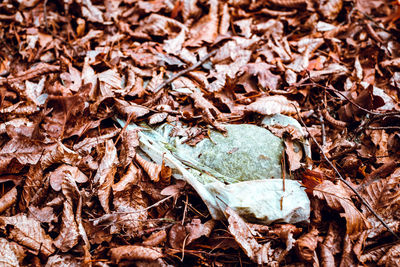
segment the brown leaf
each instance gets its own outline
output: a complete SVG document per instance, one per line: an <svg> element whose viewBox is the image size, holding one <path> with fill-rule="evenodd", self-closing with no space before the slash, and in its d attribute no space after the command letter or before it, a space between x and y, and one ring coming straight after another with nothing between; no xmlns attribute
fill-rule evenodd
<svg viewBox="0 0 400 267"><path fill-rule="evenodd" d="M152 181L156 182L160 181L161 176L162 166L159 165L155 163L148 161L144 159L138 154L136 154L135 158L136 160L143 169L148 175Z"/></svg>
<svg viewBox="0 0 400 267"><path fill-rule="evenodd" d="M61 191L61 186L65 175L72 175L76 182L80 183L84 183L88 181L88 177L83 173L76 167L64 164L63 164L49 174L50 184L53 190L57 191ZM66 173L69 172L68 174Z"/></svg>
<svg viewBox="0 0 400 267"><path fill-rule="evenodd" d="M176 224L174 224L171 228L168 235L168 241L171 247L175 249L182 249L182 247L186 244L184 244L187 234L186 230L184 226L178 223Z"/></svg>
<svg viewBox="0 0 400 267"><path fill-rule="evenodd" d="M153 247L158 245L166 241L167 237L167 234L165 230L163 230L156 232L152 233L149 237L142 242L143 245L146 246L153 246Z"/></svg>
<svg viewBox="0 0 400 267"><path fill-rule="evenodd" d="M0 198L0 214L2 213L10 207L15 204L17 200L18 192L16 187L14 187L10 190Z"/></svg>
<svg viewBox="0 0 400 267"><path fill-rule="evenodd" d="M127 102L122 100L116 99L115 100L115 105L118 111L118 112L127 117L132 116L133 116L134 119L137 118L141 117L149 113L150 111L149 109L143 106L138 105L134 104L130 104Z"/></svg>
<svg viewBox="0 0 400 267"><path fill-rule="evenodd" d="M243 250L250 259L254 262L258 264L264 264L270 262L268 250L269 250L269 243L261 245L257 242L255 238L255 233L251 229L237 213L228 206L225 211L226 215L227 215L229 224L228 229L235 239L237 243Z"/></svg>
<svg viewBox="0 0 400 267"><path fill-rule="evenodd" d="M214 220L210 220L202 224L200 219L193 219L190 223L185 226L186 230L189 235L186 242L187 245L191 243L197 239L203 236L209 237L214 227L216 222Z"/></svg>
<svg viewBox="0 0 400 267"><path fill-rule="evenodd" d="M152 247L146 247L134 245L128 245L124 246L120 246L115 248L111 248L110 251L111 257L113 261L117 264L123 260L140 260L153 261L157 259L162 257L163 255L160 248Z"/></svg>
<svg viewBox="0 0 400 267"><path fill-rule="evenodd" d="M301 259L308 262L312 262L314 259L316 250L318 243L318 235L319 231L316 229L312 229L310 232L305 234L299 238L296 242L296 250L298 254Z"/></svg>
<svg viewBox="0 0 400 267"><path fill-rule="evenodd" d="M32 200L40 188L42 187L44 179L43 172L42 168L37 164L38 165L33 165L30 167L28 172L26 176L25 182L23 186L22 196L19 204L19 208L23 211L30 205Z"/></svg>
<svg viewBox="0 0 400 267"><path fill-rule="evenodd" d="M118 161L116 148L112 140L110 139L106 141L105 153L100 163L99 167L93 180L93 184L97 187L97 194L102 207L106 213L110 213L109 202L109 197L111 192L111 188L114 182L114 174L115 176Z"/></svg>
<svg viewBox="0 0 400 267"><path fill-rule="evenodd" d="M47 235L41 226L39 221L32 218L29 218L24 214L21 213L11 217L0 217L0 226L5 232L7 225L13 226L8 230L8 236L16 242L20 244L29 248L33 253L38 254L39 252L46 256L50 255L55 251L52 244L53 242L51 238Z"/></svg>
<svg viewBox="0 0 400 267"><path fill-rule="evenodd" d="M333 184L331 181L325 180L323 182L315 187L313 191L314 196L327 202L328 206L334 210L339 211L345 211L340 215L346 218L347 232L350 236L355 235L366 229L370 228L370 223L366 219L362 213L357 209L352 201L348 192L342 185L341 183L337 184Z"/></svg>
<svg viewBox="0 0 400 267"><path fill-rule="evenodd" d="M185 46L197 47L201 46L203 42L213 43L218 35L218 25L219 21L218 14L218 1L216 0L209 1L210 6L209 13L196 22L194 26L190 30L190 34L191 38L185 43Z"/></svg>

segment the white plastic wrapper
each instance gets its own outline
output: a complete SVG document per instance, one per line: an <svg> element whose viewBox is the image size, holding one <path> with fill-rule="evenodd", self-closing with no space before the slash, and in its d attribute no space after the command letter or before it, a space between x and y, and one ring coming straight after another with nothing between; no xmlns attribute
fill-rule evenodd
<svg viewBox="0 0 400 267"><path fill-rule="evenodd" d="M127 128L139 128L140 149L157 164L164 164L172 169L174 178L185 180L194 188L204 201L214 219L224 219L224 211L228 205L248 222L267 224L275 222L295 223L308 221L310 212L310 202L304 190L298 180L291 180L289 175L285 173L286 180L281 179L283 171L280 160L284 150L282 140L266 129L258 126L245 124L233 125L228 124L224 126L227 130L226 137L215 131L210 131L210 137L203 140L193 147L183 143L185 138L171 135L174 125L164 124L154 129L146 126L131 124ZM297 121L292 118L278 114L264 119L263 124L270 125L279 123L284 126L288 124L295 126L302 133L301 128ZM308 141L302 144L305 155L310 156ZM125 125L124 121L117 119L121 126Z"/></svg>

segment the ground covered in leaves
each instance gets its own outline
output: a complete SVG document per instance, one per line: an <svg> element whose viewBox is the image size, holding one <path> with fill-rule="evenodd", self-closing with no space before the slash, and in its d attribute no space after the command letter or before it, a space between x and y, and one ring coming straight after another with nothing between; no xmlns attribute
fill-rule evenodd
<svg viewBox="0 0 400 267"><path fill-rule="evenodd" d="M400 266L400 192L399 188L400 114L399 102L400 70L400 1L327 0L323 1L299 0L232 1L204 0L89 0L41 1L4 0L0 5L0 184L0 261L3 266L87 266L137 265L141 266L190 265L210 266L260 264L271 266L355 266L360 265ZM178 121L193 127L184 133L192 146L208 136L210 128L223 131L224 123L259 123L261 116L276 113L287 114L301 121L312 143L312 160L308 159L309 170L287 149L285 162L307 189L311 204L311 222L295 225L287 224L261 225L246 223L231 210L226 211L227 221L214 221L196 192L182 181L174 179L166 166L154 164L135 152L139 144L137 132L124 129L114 121L116 117L137 123L144 122L150 125ZM292 130L281 133L288 141L294 138Z"/></svg>

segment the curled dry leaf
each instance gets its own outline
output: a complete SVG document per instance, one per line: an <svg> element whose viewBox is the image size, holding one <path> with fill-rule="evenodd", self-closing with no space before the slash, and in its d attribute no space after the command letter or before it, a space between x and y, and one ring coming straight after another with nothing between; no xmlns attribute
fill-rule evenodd
<svg viewBox="0 0 400 267"><path fill-rule="evenodd" d="M163 255L160 248L152 247L146 247L134 245L128 245L126 246L122 246L110 249L110 252L112 260L117 264L123 260L141 260L152 261L157 260L157 259L162 257Z"/></svg>
<svg viewBox="0 0 400 267"><path fill-rule="evenodd" d="M171 247L175 249L180 249L186 244L184 244L187 234L186 230L184 226L178 223L176 224L174 224L171 228L168 235L168 241Z"/></svg>
<svg viewBox="0 0 400 267"><path fill-rule="evenodd" d="M348 192L343 186L342 183L335 184L328 180L324 180L323 182L315 187L313 191L314 196L322 200L325 200L330 208L337 211L345 211L341 215L346 218L347 232L350 236L360 233L360 232L369 228L370 224L361 212L357 209L352 201Z"/></svg>
<svg viewBox="0 0 400 267"><path fill-rule="evenodd" d="M254 262L258 264L265 264L269 262L269 258L266 249L268 250L268 243L261 245L257 242L255 238L255 233L251 229L239 215L233 210L228 206L225 211L229 224L228 229L235 239L237 243L243 250L250 259Z"/></svg>
<svg viewBox="0 0 400 267"><path fill-rule="evenodd" d="M316 247L317 249L318 241L318 235L319 231L316 229L312 229L310 232L305 234L298 239L296 243L296 250L298 254L301 259L308 262L312 262L314 258Z"/></svg>
<svg viewBox="0 0 400 267"><path fill-rule="evenodd" d="M262 97L258 99L253 103L244 108L245 110L257 113L264 115L269 115L280 114L278 113L289 115L296 114L296 109L295 107L299 108L297 101L289 101L286 97L279 95L269 96Z"/></svg>
<svg viewBox="0 0 400 267"><path fill-rule="evenodd" d="M167 234L165 230L163 230L156 232L152 233L149 237L142 242L142 245L147 246L156 246L166 241L167 239Z"/></svg>
<svg viewBox="0 0 400 267"><path fill-rule="evenodd" d="M138 118L143 116L149 113L150 111L149 109L143 106L138 105L134 104L131 104L123 100L115 99L115 108L116 106L118 112L127 117L132 116L134 117L132 118Z"/></svg>
<svg viewBox="0 0 400 267"><path fill-rule="evenodd" d="M60 142L59 142L55 148L50 150L50 149L42 156L41 161L41 166L44 170L45 169L50 166L54 163L65 163L71 165L77 165L81 159L81 156L76 152L70 149Z"/></svg>
<svg viewBox="0 0 400 267"><path fill-rule="evenodd" d="M60 233L54 241L54 245L63 252L67 252L77 244L79 240L79 230L77 225L75 221L75 217L73 209L73 204L71 199L67 199L63 204L63 212L61 220L62 221Z"/></svg>
<svg viewBox="0 0 400 267"><path fill-rule="evenodd" d="M166 181L171 177L172 173L171 169L163 164L161 166L155 163L148 161L144 159L138 154L137 153L135 158L136 160L143 169L148 175L152 181L157 182L161 179L162 181Z"/></svg>
<svg viewBox="0 0 400 267"><path fill-rule="evenodd" d="M97 188L97 194L100 202L105 212L110 213L109 204L109 198L111 190L111 186L113 185L114 181L114 177L116 170L118 161L116 148L112 140L110 139L106 141L105 153L100 163L99 167L95 176L93 179L93 183Z"/></svg>
<svg viewBox="0 0 400 267"><path fill-rule="evenodd" d="M0 226L3 230L7 232L9 238L22 245L30 249L34 253L36 254L40 253L48 257L50 255L55 251L53 245L53 240L47 235L42 227L41 228L40 222L33 218L29 218L24 214L21 213L11 217L0 217ZM7 228L9 231L5 229L8 225L12 227Z"/></svg>
<svg viewBox="0 0 400 267"><path fill-rule="evenodd" d="M0 198L0 214L16 203L18 194L17 188L15 186Z"/></svg>

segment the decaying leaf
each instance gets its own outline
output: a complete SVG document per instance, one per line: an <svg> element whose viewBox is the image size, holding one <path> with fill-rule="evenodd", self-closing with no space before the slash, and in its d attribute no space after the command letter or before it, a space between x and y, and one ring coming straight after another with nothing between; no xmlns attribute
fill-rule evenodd
<svg viewBox="0 0 400 267"><path fill-rule="evenodd" d="M312 229L311 231L305 234L298 239L296 243L296 250L299 255L301 259L307 262L311 262L315 259L316 251L315 251L317 247L319 241L318 238L319 231L316 229Z"/></svg>
<svg viewBox="0 0 400 267"><path fill-rule="evenodd" d="M9 267L13 267L20 266L19 263L18 259L11 247L9 241L8 241L4 238L0 238L0 263L2 266Z"/></svg>
<svg viewBox="0 0 400 267"><path fill-rule="evenodd" d="M277 95L278 96L268 96L262 97L258 99L253 103L245 107L245 110L257 113L264 115L283 114L291 115L292 114L296 114L296 107L298 108L297 102L288 100L286 97Z"/></svg>
<svg viewBox="0 0 400 267"><path fill-rule="evenodd" d="M132 245L128 245L126 246L122 246L110 249L110 252L112 260L117 264L123 260L140 260L153 261L164 256L161 252L161 249L154 247L148 247Z"/></svg>
<svg viewBox="0 0 400 267"><path fill-rule="evenodd" d="M28 218L25 214L19 214L14 216L8 217L0 217L0 226L5 232L7 226L11 226L7 232L8 237L18 243L30 249L33 253L38 254L42 254L48 256L52 254L55 250L53 246L53 240L46 234L44 230L41 226L39 221L38 221L33 218Z"/></svg>
<svg viewBox="0 0 400 267"><path fill-rule="evenodd" d="M118 161L116 148L112 140L107 140L106 143L105 152L95 176L93 179L93 183L97 188L97 194L100 202L104 210L108 213L110 212L109 203L109 198L112 186L114 182L114 177Z"/></svg>
<svg viewBox="0 0 400 267"><path fill-rule="evenodd" d="M340 215L346 218L347 232L350 236L360 233L360 232L369 228L370 224L361 212L356 208L349 195L348 191L343 188L342 183L335 184L330 181L326 180L320 184L315 187L313 191L314 196L327 202L328 206L334 210L339 211L345 211Z"/></svg>

